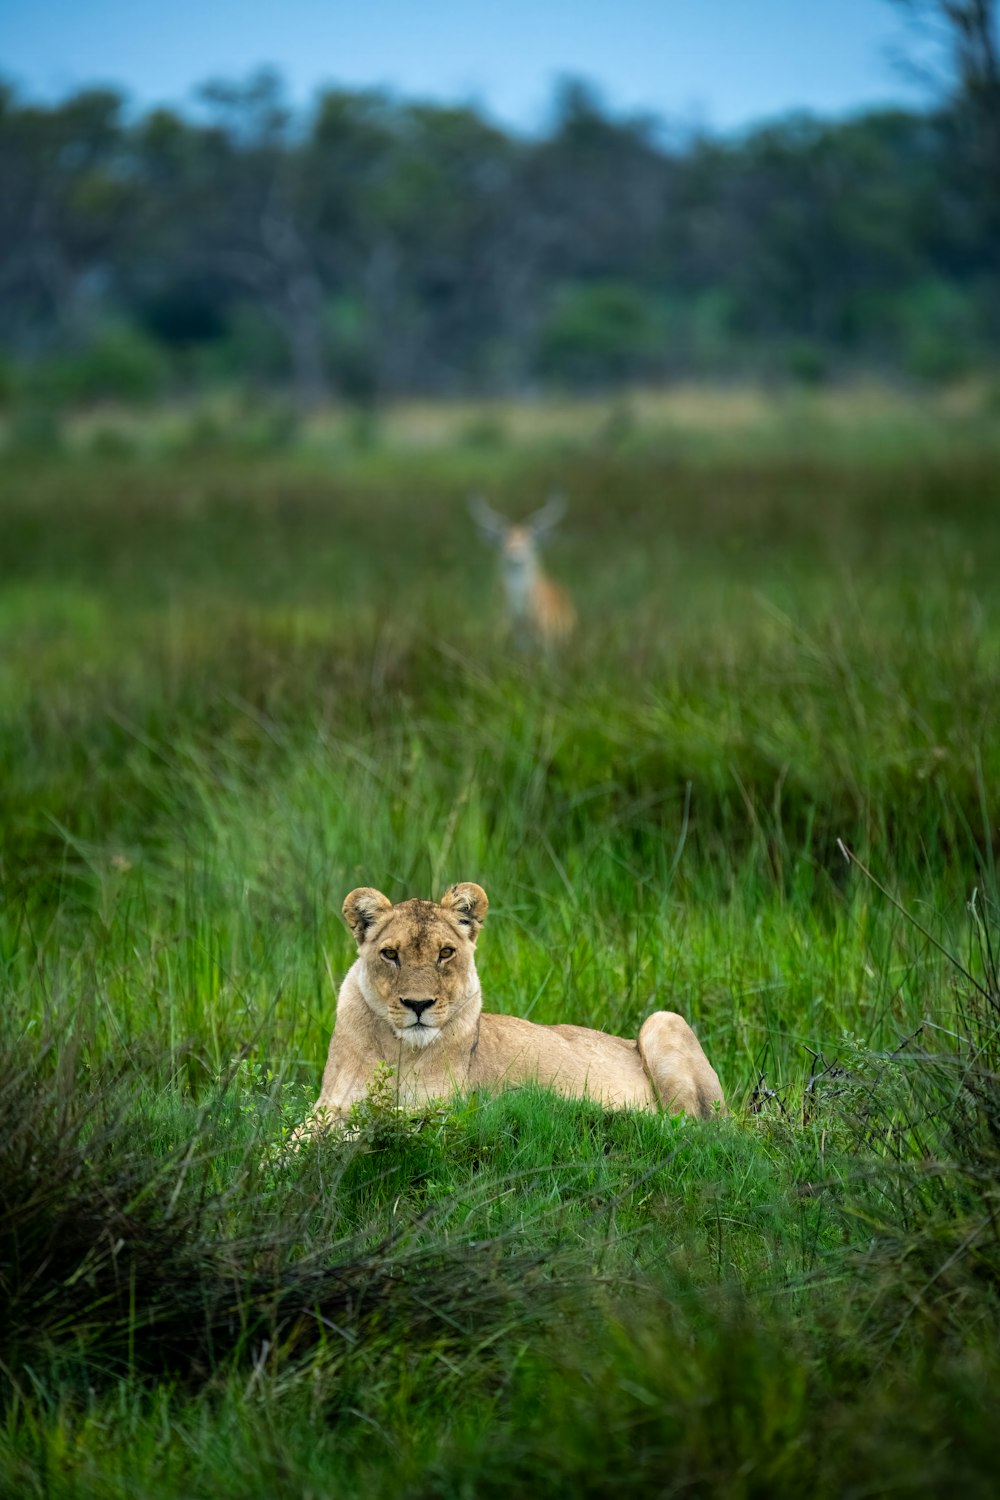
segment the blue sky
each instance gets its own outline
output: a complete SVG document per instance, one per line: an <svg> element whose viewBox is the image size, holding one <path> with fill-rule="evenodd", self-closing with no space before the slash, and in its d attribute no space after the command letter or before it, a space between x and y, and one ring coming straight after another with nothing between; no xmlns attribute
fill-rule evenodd
<svg viewBox="0 0 1000 1500"><path fill-rule="evenodd" d="M185 101L193 86L209 77L239 78L267 63L284 74L294 100L305 103L321 83L389 87L407 97L473 101L502 122L529 131L543 126L555 78L569 73L596 82L606 102L616 109L649 111L677 124L728 130L800 107L830 116L885 102L920 102L920 91L892 63L890 53L907 49L906 24L889 0L562 0L351 0L171 0L0 0L0 72L33 95L50 98L96 82L122 86L138 104Z"/></svg>

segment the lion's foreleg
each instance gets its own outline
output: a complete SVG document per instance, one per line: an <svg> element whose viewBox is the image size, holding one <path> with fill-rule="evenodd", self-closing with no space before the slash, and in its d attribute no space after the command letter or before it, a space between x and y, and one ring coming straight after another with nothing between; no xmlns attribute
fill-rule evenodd
<svg viewBox="0 0 1000 1500"><path fill-rule="evenodd" d="M673 1113L684 1113L703 1119L725 1110L724 1096L717 1076L690 1025L677 1012L659 1011L649 1016L641 1028L638 1039L640 1057L662 1108Z"/></svg>

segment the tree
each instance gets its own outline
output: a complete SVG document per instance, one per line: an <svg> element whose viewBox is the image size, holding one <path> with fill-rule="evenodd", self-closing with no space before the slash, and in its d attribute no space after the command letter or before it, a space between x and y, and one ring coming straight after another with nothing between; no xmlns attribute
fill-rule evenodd
<svg viewBox="0 0 1000 1500"><path fill-rule="evenodd" d="M53 336L80 337L86 328L88 304L99 295L102 280L109 274L108 259L123 237L135 197L135 187L124 168L123 100L116 92L88 90L51 108L19 104L12 89L0 85L0 195L6 227L0 239L0 298L5 306L8 335L29 348L43 346Z"/></svg>
<svg viewBox="0 0 1000 1500"><path fill-rule="evenodd" d="M50 106L25 102L0 84L0 330L10 355L58 359L92 345L103 361L136 353L135 324L168 350L170 371L248 370L291 383L304 406L333 389L359 400L390 393L517 389L547 378L578 384L775 367L819 368L872 360L938 370L986 354L991 326L1000 334L1000 155L986 125L995 118L997 56L991 29L997 0L911 0L954 41L948 102L923 112L881 111L838 123L796 115L731 138L668 138L655 121L614 116L583 84L562 85L548 132L535 140L511 136L471 107L414 104L377 91L328 90L308 113L293 114L274 74L206 86L190 109L126 111L119 96L92 90Z"/></svg>
<svg viewBox="0 0 1000 1500"><path fill-rule="evenodd" d="M915 24L930 32L948 59L950 100L962 136L960 147L964 167L975 179L971 189L979 196L987 214L986 233L993 241L995 264L1000 265L1000 23L997 0L894 0L895 4L908 13Z"/></svg>

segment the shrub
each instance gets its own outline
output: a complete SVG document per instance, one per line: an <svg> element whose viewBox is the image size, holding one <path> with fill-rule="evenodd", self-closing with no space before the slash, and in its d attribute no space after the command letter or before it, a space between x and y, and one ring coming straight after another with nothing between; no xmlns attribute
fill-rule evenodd
<svg viewBox="0 0 1000 1500"><path fill-rule="evenodd" d="M105 328L87 347L76 353L53 356L30 367L23 376L23 385L29 394L52 405L75 405L113 399L126 404L142 404L162 393L168 381L169 364L161 348L136 330L127 326Z"/></svg>
<svg viewBox="0 0 1000 1500"><path fill-rule="evenodd" d="M661 359L663 345L661 312L644 294L627 284L599 283L566 290L557 302L542 330L538 360L543 374L571 385L591 385L635 378L652 373Z"/></svg>

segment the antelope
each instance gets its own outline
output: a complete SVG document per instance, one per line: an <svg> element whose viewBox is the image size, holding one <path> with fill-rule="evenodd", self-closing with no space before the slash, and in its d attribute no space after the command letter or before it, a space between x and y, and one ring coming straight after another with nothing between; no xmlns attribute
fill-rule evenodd
<svg viewBox="0 0 1000 1500"><path fill-rule="evenodd" d="M479 494L469 497L469 510L485 539L500 549L500 567L508 627L520 645L537 642L548 648L563 642L572 631L576 620L576 612L567 592L544 573L538 555L538 544L547 538L565 512L565 499L554 493L541 509L521 523L512 523L495 511Z"/></svg>

